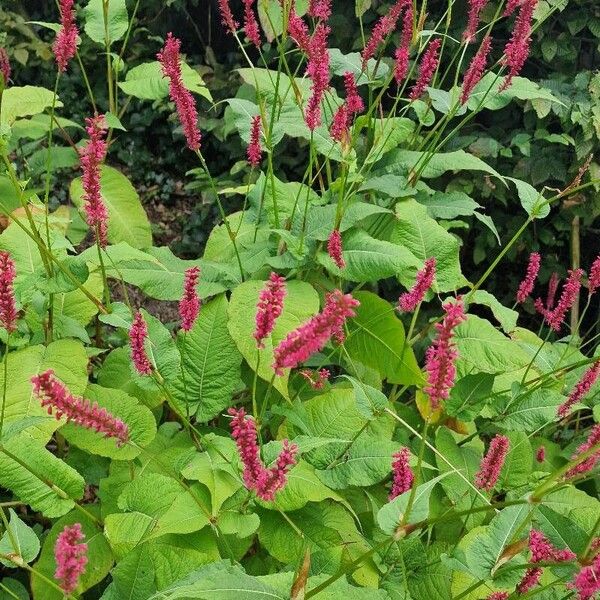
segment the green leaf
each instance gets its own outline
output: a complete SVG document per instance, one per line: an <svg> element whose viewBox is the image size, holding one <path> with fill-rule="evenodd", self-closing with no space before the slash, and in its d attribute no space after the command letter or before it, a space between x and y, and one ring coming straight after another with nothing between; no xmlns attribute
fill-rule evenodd
<svg viewBox="0 0 600 600"><path fill-rule="evenodd" d="M129 23L127 9L125 0L110 0L108 3L107 25L105 28L105 22L103 8L103 0L90 0L84 9L85 23L85 32L93 41L105 45L107 34L109 45L122 38L127 31Z"/></svg>
<svg viewBox="0 0 600 600"><path fill-rule="evenodd" d="M355 13L357 17L362 17L371 7L371 0L356 0L355 5Z"/></svg>
<svg viewBox="0 0 600 600"><path fill-rule="evenodd" d="M403 117L392 117L384 119L373 119L370 126L374 128L374 144L365 160L365 164L371 164L377 162L387 153L407 141L409 137L413 134L415 127L415 123L410 119ZM358 123L367 122L366 117L362 117Z"/></svg>
<svg viewBox="0 0 600 600"><path fill-rule="evenodd" d="M356 229L343 236L343 256L346 263L345 268L340 270L333 262L329 255L325 251L319 254L319 262L325 266L334 276L343 278L350 281L359 282L375 281L399 275L407 269L418 269L420 263L408 249L398 244L375 239L364 231Z"/></svg>
<svg viewBox="0 0 600 600"><path fill-rule="evenodd" d="M348 325L349 333L344 343L344 347L351 359L359 362L379 372L382 378L390 383L412 385L422 382L422 376L412 349L405 344L405 337L404 326L391 309L389 303L370 292L361 292L354 293L355 298L361 303L356 312L356 317L349 321Z"/></svg>
<svg viewBox="0 0 600 600"><path fill-rule="evenodd" d="M274 360L273 349L292 331L312 317L319 310L319 299L315 290L307 283L299 281L290 281L286 283L287 292L284 302L282 314L277 320L272 334L264 340L264 348L258 350L253 336L259 295L265 284L261 281L247 281L236 288L232 293L228 309L229 315L228 327L231 336L235 342L239 351L250 366L264 380L271 381L274 374L272 367ZM275 377L274 387L286 397L290 370L286 369L284 375Z"/></svg>
<svg viewBox="0 0 600 600"><path fill-rule="evenodd" d="M585 531L591 531L595 524L600 512L600 500L587 494L583 491L572 486L559 488L559 489L546 495L544 499L544 506L569 519Z"/></svg>
<svg viewBox="0 0 600 600"><path fill-rule="evenodd" d="M141 404L134 398L119 390L105 388L91 383L87 388L84 396L89 400L121 420L128 426L130 439L133 444L128 444L118 447L114 438L107 438L91 430L75 424L69 423L61 428L62 435L72 444L88 452L93 455L104 456L118 460L131 460L139 454L142 448L148 445L154 438L156 434L156 423L153 415L149 409Z"/></svg>
<svg viewBox="0 0 600 600"><path fill-rule="evenodd" d="M507 431L506 434L510 443L509 450L501 470L498 485L500 489L509 490L519 488L527 485L532 469L532 461L533 451L528 435L521 431Z"/></svg>
<svg viewBox="0 0 600 600"><path fill-rule="evenodd" d="M31 527L24 523L17 515L11 507L9 511L10 518L8 528L4 533L0 541L0 554L9 556L11 560L0 558L0 562L7 567L14 568L18 565L31 563L37 556L40 550L40 542L38 537Z"/></svg>
<svg viewBox="0 0 600 600"><path fill-rule="evenodd" d="M504 429L510 430L532 432L540 429L556 420L557 409L566 398L555 390L542 388L521 395L516 399L509 397L501 397L494 403L493 408L499 417L498 421Z"/></svg>
<svg viewBox="0 0 600 600"><path fill-rule="evenodd" d="M159 61L157 61L141 64L128 71L124 81L118 84L122 91L126 94L140 99L151 100L156 100L167 98L169 94L169 80L163 75ZM181 65L182 69L182 80L185 88L191 91L199 94L211 101L212 99L210 92L206 87L199 73L182 61Z"/></svg>
<svg viewBox="0 0 600 600"><path fill-rule="evenodd" d="M399 245L406 248L420 261L419 269L425 261L432 257L436 257L436 273L434 287L439 292L453 291L468 283L461 272L459 256L460 244L458 238L448 232L427 214L427 209L413 199L397 202L395 209L396 217L390 240ZM416 269L412 268L402 272L399 277L405 286L410 287L414 282L416 275Z"/></svg>
<svg viewBox="0 0 600 600"><path fill-rule="evenodd" d="M101 194L109 213L108 234L108 239L110 243L126 242L135 248L144 248L152 245L152 237L150 225L148 218L142 206L138 195L131 183L122 173L112 167L101 166ZM81 210L83 209L83 191L81 178L76 178L71 182L70 195L75 205Z"/></svg>
<svg viewBox="0 0 600 600"><path fill-rule="evenodd" d="M589 537L581 527L568 518L558 513L544 505L540 503L534 517L537 522L541 530L549 539L553 545L561 549L568 548L576 554L580 554L586 549L587 541Z"/></svg>
<svg viewBox="0 0 600 600"><path fill-rule="evenodd" d="M470 296L469 301L471 303L484 305L490 308L494 316L501 326L505 333L510 334L515 330L519 314L517 311L510 309L501 304L497 298L485 290L477 290Z"/></svg>
<svg viewBox="0 0 600 600"><path fill-rule="evenodd" d="M54 95L53 91L47 89L42 87L30 86L12 86L4 90L1 101L1 116L0 125L11 125L17 118L40 114L52 106ZM62 102L56 100L56 107L62 107Z"/></svg>
<svg viewBox="0 0 600 600"><path fill-rule="evenodd" d="M63 530L67 526L77 523L81 524L87 547L88 562L84 571L80 577L77 593L80 594L101 582L108 574L113 564L113 555L107 542L98 526L91 518L79 511L74 511L55 522L46 537L39 560L34 566L35 570L48 578L53 579L56 568L56 563L54 555L54 547L58 536ZM48 585L46 581L32 573L31 584L34 600L63 600L63 594ZM98 505L86 505L86 511L95 517L99 516Z"/></svg>
<svg viewBox="0 0 600 600"><path fill-rule="evenodd" d="M546 218L550 213L550 204L546 202L546 198L532 186L528 183L519 179L508 177L507 178L515 184L522 207L524 208L528 215L533 216L536 218Z"/></svg>
<svg viewBox="0 0 600 600"><path fill-rule="evenodd" d="M408 506L411 489L386 504L377 512L377 521L381 529L388 535L393 535L403 519ZM412 524L428 518L430 507L430 499L431 493L436 484L447 475L443 474L422 484L417 487L411 511L406 524Z"/></svg>
<svg viewBox="0 0 600 600"><path fill-rule="evenodd" d="M354 389L358 409L361 414L370 420L380 415L388 405L388 399L381 391L361 382L353 377L342 375L342 377L350 381Z"/></svg>
<svg viewBox="0 0 600 600"><path fill-rule="evenodd" d="M375 66L378 65L377 76L373 79L385 79L388 75L390 70L388 64L371 59L368 62L366 71L362 66L362 58L360 52L355 52L344 54L337 48L332 48L329 50L330 60L330 68L334 74L341 77L347 72L353 73L357 85L367 85L371 79L370 75L374 73ZM362 4L370 4L370 0L357 0L357 3L362 2Z"/></svg>
<svg viewBox="0 0 600 600"><path fill-rule="evenodd" d="M458 191L446 192L436 191L431 195L420 194L418 197L418 202L426 207L430 216L437 219L453 219L460 216L469 216L474 214L481 206L468 195L464 192Z"/></svg>
<svg viewBox="0 0 600 600"><path fill-rule="evenodd" d="M0 582L0 600L30 600L30 596L29 593L22 583L12 578L5 577Z"/></svg>
<svg viewBox="0 0 600 600"><path fill-rule="evenodd" d="M220 295L201 308L200 315L191 331L179 333L177 343L182 359L183 374L173 382L173 393L185 413L187 409L185 402L188 398L191 414L195 414L196 420L205 422L215 417L225 408L230 405L233 393L240 388L241 366L242 358L227 328L228 320L227 314L229 303L224 295Z"/></svg>
<svg viewBox="0 0 600 600"><path fill-rule="evenodd" d="M476 373L467 375L458 380L450 392L450 396L445 403L444 408L447 414L462 421L471 421L480 414L492 392L492 388L494 381L494 376L487 373Z"/></svg>

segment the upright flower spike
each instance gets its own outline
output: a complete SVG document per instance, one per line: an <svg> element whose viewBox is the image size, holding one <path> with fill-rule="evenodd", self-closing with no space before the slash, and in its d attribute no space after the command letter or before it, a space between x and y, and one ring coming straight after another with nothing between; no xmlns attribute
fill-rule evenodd
<svg viewBox="0 0 600 600"><path fill-rule="evenodd" d="M175 104L177 111L187 143L188 148L195 152L200 149L201 141L201 135L197 125L198 117L195 101L190 91L183 85L180 53L181 41L170 33L168 33L163 50L157 54L157 58L161 65L163 76L168 78L170 83L169 87L170 97Z"/></svg>
<svg viewBox="0 0 600 600"><path fill-rule="evenodd" d="M337 110L332 121L330 129L330 134L333 140L339 142L346 148L350 142L350 115L346 104L344 102Z"/></svg>
<svg viewBox="0 0 600 600"><path fill-rule="evenodd" d="M229 0L219 0L219 7L221 18L222 23L227 30L231 34L235 34L239 27L239 23L234 19L233 14L230 7Z"/></svg>
<svg viewBox="0 0 600 600"><path fill-rule="evenodd" d="M487 3L487 0L469 0L469 7L467 27L463 33L463 40L469 43L472 41L476 34L481 12Z"/></svg>
<svg viewBox="0 0 600 600"><path fill-rule="evenodd" d="M509 450L510 443L508 437L501 435L496 435L490 443L487 453L481 462L479 470L475 476L475 485L480 489L491 491L495 486L498 480L503 465Z"/></svg>
<svg viewBox="0 0 600 600"><path fill-rule="evenodd" d="M511 85L513 78L519 74L525 63L529 54L531 40L532 22L533 14L537 5L537 0L524 0L518 4L519 8L519 12L514 25L511 38L505 47L504 52L503 64L507 67L508 73L498 91L506 90Z"/></svg>
<svg viewBox="0 0 600 600"><path fill-rule="evenodd" d="M69 61L76 55L78 31L75 21L74 0L59 0L59 5L61 24L53 45L53 50L59 71L66 72Z"/></svg>
<svg viewBox="0 0 600 600"><path fill-rule="evenodd" d="M260 460L259 449L257 442L257 436L256 425L253 419L247 418L244 408L237 410L231 407L228 412L233 418L230 424L232 435L236 443L239 455L244 468L243 473L244 483L248 489L255 489L257 480L260 475L263 468Z"/></svg>
<svg viewBox="0 0 600 600"><path fill-rule="evenodd" d="M351 114L361 114L364 110L364 103L358 91L358 89L354 75L351 71L348 71L343 74L346 97L345 103L348 109Z"/></svg>
<svg viewBox="0 0 600 600"><path fill-rule="evenodd" d="M592 470L600 460L600 448L595 452L589 457L570 469L565 475L565 479L569 479L588 472ZM600 444L600 424L596 424L592 429L586 441L580 445L576 452L572 455L571 459L572 461Z"/></svg>
<svg viewBox="0 0 600 600"><path fill-rule="evenodd" d="M600 554L595 557L592 564L582 567L568 587L578 592L578 600L593 600L600 591Z"/></svg>
<svg viewBox="0 0 600 600"><path fill-rule="evenodd" d="M594 261L590 269L590 272L588 280L588 289L590 295L594 294L596 290L600 288L600 255L594 260Z"/></svg>
<svg viewBox="0 0 600 600"><path fill-rule="evenodd" d="M581 279L584 273L581 269L569 270L569 276L563 287L563 290L556 306L551 312L546 308L545 317L549 325L554 331L559 332L564 321L566 315L578 298L581 286Z"/></svg>
<svg viewBox="0 0 600 600"><path fill-rule="evenodd" d="M400 47L395 50L395 55L394 78L398 87L402 84L406 78L408 74L409 66L409 52L408 48Z"/></svg>
<svg viewBox="0 0 600 600"><path fill-rule="evenodd" d="M329 87L330 79L330 74L329 70L330 62L330 57L327 45L330 28L320 22L317 26L309 44L308 56L307 73L312 82L311 89L311 96L308 102L305 112L305 122L311 131L317 128L321 123L321 103L326 91Z"/></svg>
<svg viewBox="0 0 600 600"><path fill-rule="evenodd" d="M247 149L247 158L250 165L255 168L259 167L262 159L262 146L261 142L262 120L260 115L252 116L250 134L250 142Z"/></svg>
<svg viewBox="0 0 600 600"><path fill-rule="evenodd" d="M418 272L414 286L407 292L400 296L398 304L398 309L404 312L413 312L423 300L427 291L432 287L436 272L436 259L433 257L426 260L423 269Z"/></svg>
<svg viewBox="0 0 600 600"><path fill-rule="evenodd" d="M411 91L409 97L412 102L421 97L431 82L439 64L439 50L441 45L441 41L438 37L430 43L424 53L419 66L419 74L416 82Z"/></svg>
<svg viewBox="0 0 600 600"><path fill-rule="evenodd" d="M285 279L275 273L271 273L270 277L260 294L257 305L256 324L254 335L258 348L263 348L264 344L263 340L271 334L275 326L277 320L280 316L283 310L283 304L287 293Z"/></svg>
<svg viewBox="0 0 600 600"><path fill-rule="evenodd" d="M105 139L107 127L104 115L100 115L86 119L86 129L89 139L79 151L80 157L80 166L82 170L82 182L84 206L87 224L97 232L99 245L105 249L108 243L107 236L109 214L101 194L101 166L106 156L107 150L107 143Z"/></svg>
<svg viewBox="0 0 600 600"><path fill-rule="evenodd" d="M308 10L308 15L314 18L319 19L326 21L330 18L332 10L331 5L332 0L310 0Z"/></svg>
<svg viewBox="0 0 600 600"><path fill-rule="evenodd" d="M388 12L379 19L374 28L369 39L362 52L362 63L364 71L369 60L374 57L380 46L384 43L387 36L393 32L401 15L403 10L407 9L412 0L396 0Z"/></svg>
<svg viewBox="0 0 600 600"><path fill-rule="evenodd" d="M244 0L244 31L249 40L259 49L261 45L261 39L259 26L255 15L253 6L256 0Z"/></svg>
<svg viewBox="0 0 600 600"><path fill-rule="evenodd" d="M393 480L392 487L388 498L390 501L411 489L414 482L414 474L409 464L409 458L410 454L408 449L404 447L392 456L394 460L392 464Z"/></svg>
<svg viewBox="0 0 600 600"><path fill-rule="evenodd" d="M11 73L11 69L10 60L8 56L7 52L5 48L0 47L0 77L2 77L3 83L3 87L7 86L9 82Z"/></svg>
<svg viewBox="0 0 600 600"><path fill-rule="evenodd" d="M8 333L14 332L17 327L17 319L18 315L16 307L14 291L14 281L16 277L16 268L9 252L5 251L0 251L0 326L4 327Z"/></svg>
<svg viewBox="0 0 600 600"><path fill-rule="evenodd" d="M292 9L289 16L288 23L288 33L294 40L300 49L307 54L310 52L310 42L311 40L308 27L304 20Z"/></svg>
<svg viewBox="0 0 600 600"><path fill-rule="evenodd" d="M437 336L432 345L426 352L427 383L424 390L429 396L433 410L438 408L442 400L446 400L449 396L451 390L454 385L456 376L456 369L455 364L458 357L458 352L453 341L455 328L466 319L462 299L458 298L455 302L449 302L443 305L446 314L441 323L436 323Z"/></svg>
<svg viewBox="0 0 600 600"><path fill-rule="evenodd" d="M268 469L263 468L260 473L256 483L256 492L258 497L264 501L273 501L277 492L285 487L287 483L288 472L297 462L296 456L299 448L293 444L291 446L288 440L283 440L283 448L278 457L274 466Z"/></svg>
<svg viewBox="0 0 600 600"><path fill-rule="evenodd" d="M541 264L541 255L536 252L530 253L530 256L525 277L520 284L516 297L518 303L524 303L526 299L530 296L534 288L535 282L538 276Z"/></svg>
<svg viewBox="0 0 600 600"><path fill-rule="evenodd" d="M545 446L542 445L537 449L535 457L537 462L539 463L543 463L545 459L546 455L546 451Z"/></svg>
<svg viewBox="0 0 600 600"><path fill-rule="evenodd" d="M60 583L61 588L65 594L70 594L75 591L79 583L79 578L85 571L88 560L87 553L88 549L87 544L82 541L85 539L80 522L65 527L57 537L54 548L54 554L56 565L54 576Z"/></svg>
<svg viewBox="0 0 600 600"><path fill-rule="evenodd" d="M340 270L345 268L346 264L343 257L343 253L342 238L339 229L334 229L330 235L327 247L329 255L335 264Z"/></svg>
<svg viewBox="0 0 600 600"><path fill-rule="evenodd" d="M182 297L179 303L179 313L182 323L181 327L183 331L188 332L193 328L199 314L201 304L196 289L200 274L200 267L191 267L185 271L184 280L184 288Z"/></svg>
<svg viewBox="0 0 600 600"><path fill-rule="evenodd" d="M471 95L472 91L481 79L487 63L487 59L491 48L491 39L488 35L483 41L479 49L473 58L464 76L463 81L460 100L462 105L466 104Z"/></svg>
<svg viewBox="0 0 600 600"><path fill-rule="evenodd" d="M568 399L558 407L557 415L559 418L563 418L567 416L572 406L581 401L588 393L600 375L600 358L590 367L586 371L569 395Z"/></svg>
<svg viewBox="0 0 600 600"><path fill-rule="evenodd" d="M332 337L339 341L343 340L343 326L347 318L355 316L354 310L360 303L349 294L344 295L340 290L336 290L327 296L325 306L321 313L315 316L292 332L275 348L273 368L277 375L282 375L285 368L294 368L306 360L314 353L321 350Z"/></svg>
<svg viewBox="0 0 600 600"><path fill-rule="evenodd" d="M145 346L145 342L148 336L147 326L142 313L138 311L135 316L131 327L129 331L130 347L132 361L137 372L141 375L150 375L153 371L153 365L146 352Z"/></svg>
<svg viewBox="0 0 600 600"><path fill-rule="evenodd" d="M129 430L127 425L122 421L114 416L105 409L85 399L73 396L63 384L55 376L51 369L36 376L32 377L33 391L40 401L42 407L47 408L48 413L58 420L64 416L68 421L104 435L104 437L116 439L118 447L129 441Z"/></svg>

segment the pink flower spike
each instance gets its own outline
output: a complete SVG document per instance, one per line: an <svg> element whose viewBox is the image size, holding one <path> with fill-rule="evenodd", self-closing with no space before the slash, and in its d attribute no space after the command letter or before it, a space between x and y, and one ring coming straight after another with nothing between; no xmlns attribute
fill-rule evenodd
<svg viewBox="0 0 600 600"><path fill-rule="evenodd" d="M537 462L539 463L543 463L545 459L546 453L546 451L545 446L542 445L537 449L535 457Z"/></svg>
<svg viewBox="0 0 600 600"><path fill-rule="evenodd" d="M7 52L5 48L0 47L0 75L3 80L3 87L7 86L9 82L11 73L11 67L9 58Z"/></svg>
<svg viewBox="0 0 600 600"><path fill-rule="evenodd" d="M260 48L261 44L260 30L254 11L253 7L255 0L244 0L244 31L249 40L258 48Z"/></svg>
<svg viewBox="0 0 600 600"><path fill-rule="evenodd" d="M308 27L303 19L297 15L295 11L291 9L288 22L288 33L294 40L302 51L308 54L310 50L310 36Z"/></svg>
<svg viewBox="0 0 600 600"><path fill-rule="evenodd" d="M401 295L398 304L398 308L404 312L413 312L423 300L427 291L432 287L436 272L436 259L433 257L426 260L423 269L418 272L415 283L411 290Z"/></svg>
<svg viewBox="0 0 600 600"><path fill-rule="evenodd" d="M495 592L493 593L487 597L487 600L508 600L508 599L510 595L508 592Z"/></svg>
<svg viewBox="0 0 600 600"><path fill-rule="evenodd" d="M264 348L263 340L271 334L275 326L276 322L283 310L283 304L287 293L285 279L275 273L271 273L270 277L260 294L257 305L256 324L254 335L258 348Z"/></svg>
<svg viewBox="0 0 600 600"><path fill-rule="evenodd" d="M339 107L334 116L330 129L331 138L335 141L340 143L346 148L350 142L350 117L347 106L345 103Z"/></svg>
<svg viewBox="0 0 600 600"><path fill-rule="evenodd" d="M572 406L581 401L588 393L600 375L600 358L591 367L587 369L581 379L576 385L565 402L559 406L557 413L558 418L563 418L567 416Z"/></svg>
<svg viewBox="0 0 600 600"><path fill-rule="evenodd" d="M551 311L546 310L545 317L549 325L554 331L559 332L564 321L566 315L578 298L581 286L581 279L584 273L581 269L569 270L569 276L563 287L563 291L555 308Z"/></svg>
<svg viewBox="0 0 600 600"><path fill-rule="evenodd" d="M536 252L530 253L529 261L525 277L519 287L516 298L518 303L524 303L527 298L531 295L541 266L541 255Z"/></svg>
<svg viewBox="0 0 600 600"><path fill-rule="evenodd" d="M508 0L505 9L502 16L506 17L510 16L515 10L518 7L523 3L523 0Z"/></svg>
<svg viewBox="0 0 600 600"><path fill-rule="evenodd" d="M335 264L340 270L344 269L346 265L345 261L343 257L343 253L342 238L339 229L334 229L330 235L327 248L329 255Z"/></svg>
<svg viewBox="0 0 600 600"><path fill-rule="evenodd" d="M480 489L491 491L497 483L501 470L509 450L510 443L508 437L501 435L496 435L490 443L487 453L480 463L480 467L475 476L475 485Z"/></svg>
<svg viewBox="0 0 600 600"><path fill-rule="evenodd" d="M17 320L18 316L15 299L14 288L14 281L16 277L16 268L9 252L5 251L0 251L0 326L4 327L8 333L14 332L17 328Z"/></svg>
<svg viewBox="0 0 600 600"><path fill-rule="evenodd" d="M458 353L453 342L454 329L466 319L462 300L459 296L455 302L449 302L443 305L446 313L441 323L436 323L437 336L432 345L426 352L426 359L427 383L424 390L430 397L431 405L434 410L438 408L441 401L447 399L454 384L456 376L456 369L455 364L458 357Z"/></svg>
<svg viewBox="0 0 600 600"><path fill-rule="evenodd" d="M346 97L346 101L345 101L348 111L352 114L361 114L364 110L364 103L359 93L355 78L352 72L348 71L343 74Z"/></svg>
<svg viewBox="0 0 600 600"><path fill-rule="evenodd" d="M325 21L328 20L331 15L332 10L331 5L332 0L310 0L308 10L308 15L314 18L320 19Z"/></svg>
<svg viewBox="0 0 600 600"><path fill-rule="evenodd" d="M439 50L441 45L441 41L438 37L430 43L424 53L419 66L419 73L417 81L413 87L409 96L410 100L413 101L421 97L431 82L439 64Z"/></svg>
<svg viewBox="0 0 600 600"><path fill-rule="evenodd" d="M407 9L411 4L411 0L396 0L388 12L379 19L375 26L369 39L362 52L362 60L363 70L365 70L368 61L374 57L380 46L384 43L386 39L394 30L401 15L403 10Z"/></svg>
<svg viewBox="0 0 600 600"><path fill-rule="evenodd" d="M588 284L589 294L592 295L600 286L600 255L594 260L594 261L590 269L590 272L588 280Z"/></svg>
<svg viewBox="0 0 600 600"><path fill-rule="evenodd" d="M193 327L199 314L201 303L196 290L200 274L200 267L191 267L185 271L184 282L184 289L182 297L179 303L179 313L182 323L182 330L186 332L190 331Z"/></svg>
<svg viewBox="0 0 600 600"><path fill-rule="evenodd" d="M89 139L79 151L80 157L80 166L82 170L82 182L84 206L87 224L94 229L101 247L106 248L108 241L107 237L109 213L101 195L101 166L106 156L108 146L105 140L107 129L106 121L104 115L99 115L92 118L86 119L86 129Z"/></svg>
<svg viewBox="0 0 600 600"><path fill-rule="evenodd" d="M568 586L568 587L577 591L578 593L578 600L592 600L600 591L600 555L597 555L592 564L583 567Z"/></svg>
<svg viewBox="0 0 600 600"><path fill-rule="evenodd" d="M184 85L182 76L180 50L181 46L181 41L169 32L163 49L157 54L157 58L161 65L163 76L168 78L170 83L169 88L171 100L175 103L177 111L187 143L188 148L195 152L200 149L201 141L201 135L197 125L198 117L195 101L191 93Z"/></svg>
<svg viewBox="0 0 600 600"><path fill-rule="evenodd" d="M301 376L305 378L309 383L313 389L320 390L324 388L325 382L329 380L330 374L330 370L323 368L315 372L308 369L304 369L299 372Z"/></svg>
<svg viewBox="0 0 600 600"><path fill-rule="evenodd" d="M460 101L462 105L466 104L474 88L480 81L486 66L488 57L491 47L491 37L486 37L483 41L479 49L473 58L464 76Z"/></svg>
<svg viewBox="0 0 600 600"><path fill-rule="evenodd" d="M256 483L263 469L259 454L259 450L257 442L257 436L256 425L253 419L246 417L245 409L241 408L238 410L231 408L227 411L233 418L230 424L232 432L232 436L235 440L240 458L244 467L243 476L245 485L249 489L255 489Z"/></svg>
<svg viewBox="0 0 600 600"><path fill-rule="evenodd" d="M569 479L586 473L592 470L600 460L600 447L598 450L589 457L570 469L565 475L565 479ZM580 445L576 452L572 455L571 460L578 458L582 454L587 452L600 445L600 424L596 424L592 429L586 442Z"/></svg>
<svg viewBox="0 0 600 600"><path fill-rule="evenodd" d="M388 499L390 501L411 489L414 481L414 474L409 464L409 458L410 454L408 449L404 447L393 455L394 460L392 464L393 478L392 487Z"/></svg>
<svg viewBox="0 0 600 600"><path fill-rule="evenodd" d="M147 326L142 313L138 311L135 316L129 332L131 357L136 370L140 375L151 375L154 369L152 364L146 352L145 346L145 342L148 336Z"/></svg>
<svg viewBox="0 0 600 600"><path fill-rule="evenodd" d="M288 471L296 464L298 448L296 445L290 445L289 440L283 440L283 448L278 457L274 466L268 469L262 468L256 482L256 492L258 497L264 501L273 501L277 492L285 487L287 481Z"/></svg>
<svg viewBox="0 0 600 600"><path fill-rule="evenodd" d="M306 73L310 78L312 82L311 91L312 93L307 105L305 113L305 122L311 131L317 128L321 123L321 103L326 91L329 89L330 77L329 67L330 65L330 57L327 45L330 28L320 22L317 26L309 44L308 53L308 61Z"/></svg>
<svg viewBox="0 0 600 600"><path fill-rule="evenodd" d="M86 543L82 543L85 538L80 523L76 523L70 526L66 526L57 537L54 548L54 554L56 565L54 576L60 583L61 588L65 594L70 594L75 591L79 583L79 578L85 571L88 560L87 554L88 548Z"/></svg>
<svg viewBox="0 0 600 600"><path fill-rule="evenodd" d="M59 72L66 72L69 61L76 55L78 31L75 21L74 0L59 0L59 6L61 21L61 26L58 32L53 45L53 50L58 67Z"/></svg>
<svg viewBox="0 0 600 600"><path fill-rule="evenodd" d="M540 579L543 572L543 569L539 567L534 567L527 569L516 589L519 595L521 595L526 593L538 585Z"/></svg>
<svg viewBox="0 0 600 600"><path fill-rule="evenodd" d="M220 10L222 23L225 27L229 33L234 34L237 30L239 28L239 24L234 18L229 4L229 0L219 0L219 8Z"/></svg>
<svg viewBox="0 0 600 600"><path fill-rule="evenodd" d="M262 159L261 130L262 132L262 120L260 114L252 117L251 123L250 142L247 151L247 156L249 164L253 167L259 167Z"/></svg>
<svg viewBox="0 0 600 600"><path fill-rule="evenodd" d="M409 66L409 50L404 47L398 47L395 53L395 58L394 77L397 85L399 86L403 83L406 78L408 74Z"/></svg>
<svg viewBox="0 0 600 600"><path fill-rule="evenodd" d="M472 41L476 34L477 28L479 24L480 14L487 3L487 0L469 0L468 24L463 34L463 40L469 43Z"/></svg>
<svg viewBox="0 0 600 600"><path fill-rule="evenodd" d="M105 409L85 399L72 396L68 390L55 376L51 369L36 376L32 377L33 391L40 401L42 407L47 408L49 415L55 414L57 421L64 416L67 420L83 427L94 430L108 438L115 438L119 447L123 445L129 441L129 429L125 423L111 414Z"/></svg>
<svg viewBox="0 0 600 600"><path fill-rule="evenodd" d="M321 313L315 316L292 332L275 348L273 368L277 375L282 375L285 368L294 368L306 360L314 353L321 350L332 337L340 343L343 339L343 326L347 318L355 316L354 310L360 303L349 294L344 295L340 290L336 290L327 296L325 306Z"/></svg>

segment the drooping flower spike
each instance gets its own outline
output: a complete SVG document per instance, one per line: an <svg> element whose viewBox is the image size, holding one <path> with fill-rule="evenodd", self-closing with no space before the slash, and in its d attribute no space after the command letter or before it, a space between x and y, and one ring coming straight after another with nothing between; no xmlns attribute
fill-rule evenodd
<svg viewBox="0 0 600 600"><path fill-rule="evenodd" d="M594 260L591 267L588 280L588 285L589 295L594 294L596 290L600 288L600 255Z"/></svg>
<svg viewBox="0 0 600 600"><path fill-rule="evenodd" d="M262 146L261 142L262 124L262 119L260 115L256 115L251 118L250 141L247 150L247 158L250 165L255 168L259 167L262 159Z"/></svg>
<svg viewBox="0 0 600 600"><path fill-rule="evenodd" d="M157 58L161 65L163 76L168 78L170 83L169 90L171 100L175 103L176 107L188 148L195 152L200 149L201 141L201 135L197 125L198 117L195 101L192 94L184 85L182 75L181 59L180 55L181 41L169 32L162 50L157 54Z"/></svg>
<svg viewBox="0 0 600 600"><path fill-rule="evenodd" d="M463 81L460 100L461 104L463 105L467 103L475 87L480 81L486 66L488 57L491 47L491 39L488 35L483 41L480 47L471 62L464 76Z"/></svg>
<svg viewBox="0 0 600 600"><path fill-rule="evenodd" d="M510 444L509 440L506 436L500 435L496 435L490 443L487 453L481 461L479 470L475 476L475 485L480 489L491 491L495 486L498 480L503 465L509 450Z"/></svg>
<svg viewBox="0 0 600 600"><path fill-rule="evenodd" d="M105 138L107 131L107 125L104 115L99 115L92 118L86 119L86 129L89 139L79 151L80 157L80 166L82 170L82 181L84 208L88 225L96 232L100 246L106 248L108 241L108 227L109 213L101 194L101 166L106 156L108 146Z"/></svg>
<svg viewBox="0 0 600 600"><path fill-rule="evenodd" d="M535 282L538 276L541 265L541 254L534 252L530 254L530 256L525 277L520 284L516 298L518 303L524 303L526 299L530 296L534 288Z"/></svg>
<svg viewBox="0 0 600 600"><path fill-rule="evenodd" d="M419 66L419 74L416 82L411 91L409 96L410 100L415 100L420 98L430 84L437 69L439 62L439 51L442 41L438 38L430 42L424 53Z"/></svg>
<svg viewBox="0 0 600 600"><path fill-rule="evenodd" d="M70 594L76 590L81 576L85 571L88 560L88 546L83 541L85 537L80 523L76 523L65 527L57 537L54 548L54 554L56 565L54 576L60 583L61 588L65 594Z"/></svg>
<svg viewBox="0 0 600 600"><path fill-rule="evenodd" d="M283 303L287 293L285 279L275 273L271 273L269 278L259 296L259 300L257 304L256 323L254 337L259 348L265 347L263 340L271 334L275 326L276 322L283 310Z"/></svg>
<svg viewBox="0 0 600 600"><path fill-rule="evenodd" d="M401 295L398 302L398 309L404 312L413 312L423 300L427 291L432 287L436 272L436 260L434 256L425 261L424 268L418 272L414 286L407 292Z"/></svg>
<svg viewBox="0 0 600 600"><path fill-rule="evenodd" d="M68 421L97 432L108 438L115 438L119 447L129 441L129 428L123 421L115 417L105 409L83 398L73 396L63 384L55 376L52 370L47 371L32 377L33 391L40 401L42 407L47 408L49 414L54 415L58 421L64 416Z"/></svg>
<svg viewBox="0 0 600 600"><path fill-rule="evenodd" d="M61 24L53 45L53 50L59 71L66 72L69 61L76 55L78 31L75 21L74 0L59 0L59 5Z"/></svg>
<svg viewBox="0 0 600 600"><path fill-rule="evenodd" d="M131 327L129 331L130 347L132 361L137 372L141 375L151 375L154 369L153 365L148 356L145 347L145 343L148 336L148 329L142 313L138 311L135 316Z"/></svg>
<svg viewBox="0 0 600 600"><path fill-rule="evenodd" d="M388 498L390 501L411 489L414 482L414 474L409 464L409 459L410 453L408 449L404 447L392 456L394 460L392 464L393 480L392 487Z"/></svg>
<svg viewBox="0 0 600 600"><path fill-rule="evenodd" d="M17 327L17 319L18 315L16 307L14 288L14 281L16 277L16 268L9 252L5 251L0 251L0 326L4 327L8 333L14 332Z"/></svg>
<svg viewBox="0 0 600 600"><path fill-rule="evenodd" d="M201 302L196 290L200 274L200 267L191 267L185 271L184 280L184 288L182 297L179 303L179 313L181 320L181 327L183 331L188 332L192 329L196 321L200 311Z"/></svg>
<svg viewBox="0 0 600 600"><path fill-rule="evenodd" d="M7 86L9 82L11 74L11 69L10 60L7 53L6 48L0 47L0 77L2 78L3 88Z"/></svg>

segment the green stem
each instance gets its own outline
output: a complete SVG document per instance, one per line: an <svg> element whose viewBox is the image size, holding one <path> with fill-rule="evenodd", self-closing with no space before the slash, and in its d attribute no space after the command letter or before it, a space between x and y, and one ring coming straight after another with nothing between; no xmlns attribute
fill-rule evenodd
<svg viewBox="0 0 600 600"><path fill-rule="evenodd" d="M3 380L2 403L0 415L0 440L2 437L3 428L4 422L7 390L8 368L8 357L10 345L10 331L7 335L6 349L3 362Z"/></svg>

